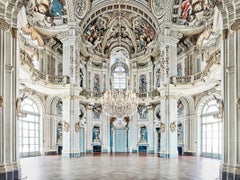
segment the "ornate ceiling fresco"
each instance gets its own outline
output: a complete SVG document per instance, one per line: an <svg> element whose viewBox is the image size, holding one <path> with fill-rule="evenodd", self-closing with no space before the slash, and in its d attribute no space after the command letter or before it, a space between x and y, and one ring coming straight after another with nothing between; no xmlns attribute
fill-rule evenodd
<svg viewBox="0 0 240 180"><path fill-rule="evenodd" d="M87 27L84 31L83 36L84 40L91 44L92 49L95 53L105 55L109 54L111 50L115 47L120 46L125 47L131 54L135 54L146 50L147 45L148 45L156 38L155 31L151 25L144 19L140 17L133 13L124 11L122 13L118 10L114 12L110 12L103 14L99 17L93 20Z"/></svg>
<svg viewBox="0 0 240 180"><path fill-rule="evenodd" d="M85 56L92 54L99 57L108 58L112 49L118 46L124 47L129 53L131 58L138 57L153 51L157 51L159 44L158 42L161 37L165 27L169 27L173 31L181 33L183 35L178 44L178 53L184 52L187 48L201 44L203 36L206 39L216 32L212 28L214 11L215 5L213 0L175 0L171 1L155 0L140 0L134 1L124 0L112 1L114 0L105 1L101 0L97 1L77 0L70 1L60 0L30 0L25 5L25 17L21 17L21 33L27 37L31 37L30 39L35 40L37 46L42 47L51 44L59 44L58 47L61 46L61 39L71 34L76 35L78 40L81 45L81 54ZM205 33L205 36L200 34ZM63 51L58 49L59 52Z"/></svg>

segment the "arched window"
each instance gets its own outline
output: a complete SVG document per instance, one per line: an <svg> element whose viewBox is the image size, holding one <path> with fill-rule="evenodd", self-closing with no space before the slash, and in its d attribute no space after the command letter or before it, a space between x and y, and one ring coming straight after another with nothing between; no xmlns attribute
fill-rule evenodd
<svg viewBox="0 0 240 180"><path fill-rule="evenodd" d="M222 140L222 121L221 116L219 110L219 103L215 100L211 100L204 105L202 109L201 116L201 155L207 157L216 158L220 158L222 151L221 152L222 143L221 138Z"/></svg>
<svg viewBox="0 0 240 180"><path fill-rule="evenodd" d="M20 157L24 157L40 155L40 114L39 110L37 106L33 101L29 99L25 99L21 104L22 110L26 115L27 116L19 117L19 141L20 139L19 145L19 149Z"/></svg>
<svg viewBox="0 0 240 180"><path fill-rule="evenodd" d="M113 88L116 89L126 89L127 87L126 82L127 82L126 80L127 76L126 75L126 71L124 67L119 63L115 68L113 71Z"/></svg>
<svg viewBox="0 0 240 180"><path fill-rule="evenodd" d="M115 89L124 90L122 89L127 89L127 84L129 65L129 55L127 50L121 47L115 47L111 52L110 58L111 62L110 64L111 68L112 84L112 88Z"/></svg>

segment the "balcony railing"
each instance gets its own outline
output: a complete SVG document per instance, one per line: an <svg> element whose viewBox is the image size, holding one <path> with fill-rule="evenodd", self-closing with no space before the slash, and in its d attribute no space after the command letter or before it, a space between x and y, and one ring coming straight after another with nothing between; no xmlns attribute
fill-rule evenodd
<svg viewBox="0 0 240 180"><path fill-rule="evenodd" d="M103 92L89 91L85 89L82 92L81 90L80 96L83 96L87 98L96 98L103 97L101 96L105 93ZM160 96L160 93L156 90L152 91L151 91L143 93L136 93L137 97L140 98L153 98L157 96Z"/></svg>
<svg viewBox="0 0 240 180"><path fill-rule="evenodd" d="M204 81L204 77L208 75L210 71L210 68L215 64L220 64L220 59L221 53L219 49L212 54L206 62L207 64L202 72L197 73L193 75L183 76L172 76L171 79L171 84L178 85L189 84L193 84L200 81Z"/></svg>
<svg viewBox="0 0 240 180"><path fill-rule="evenodd" d="M21 63L22 65L26 64L30 69L31 73L32 71L32 76L35 81L42 81L46 84L61 85L69 84L69 77L67 76L63 76L49 75L45 74L38 70L34 68L34 66L32 62L32 58L23 50L21 48L20 52L21 56Z"/></svg>

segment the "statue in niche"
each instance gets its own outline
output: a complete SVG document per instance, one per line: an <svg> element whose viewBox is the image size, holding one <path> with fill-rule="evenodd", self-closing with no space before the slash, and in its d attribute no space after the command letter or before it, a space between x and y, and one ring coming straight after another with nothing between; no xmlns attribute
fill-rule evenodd
<svg viewBox="0 0 240 180"><path fill-rule="evenodd" d="M100 92L100 79L99 75L95 74L94 79L94 86L93 90L99 92Z"/></svg>
<svg viewBox="0 0 240 180"><path fill-rule="evenodd" d="M147 92L147 87L146 76L145 75L141 75L140 77L139 84L139 93L143 93Z"/></svg>
<svg viewBox="0 0 240 180"><path fill-rule="evenodd" d="M181 100L178 100L177 105L177 114L179 115L183 115L184 107L184 106Z"/></svg>
<svg viewBox="0 0 240 180"><path fill-rule="evenodd" d="M177 134L178 144L182 144L183 142L183 128L182 123L178 123L177 128Z"/></svg>
<svg viewBox="0 0 240 180"><path fill-rule="evenodd" d="M182 65L183 64L179 63L177 65L177 76L182 76Z"/></svg>
<svg viewBox="0 0 240 180"><path fill-rule="evenodd" d="M83 87L83 80L84 76L83 71L80 67L79 73L80 71L80 87Z"/></svg>
<svg viewBox="0 0 240 180"><path fill-rule="evenodd" d="M140 116L141 119L146 119L147 115L147 113L148 113L151 106L150 105L146 106L148 105L139 105L138 108L138 112Z"/></svg>
<svg viewBox="0 0 240 180"><path fill-rule="evenodd" d="M94 127L93 132L93 143L97 143L101 142L100 137L99 139L100 132L100 128L98 127Z"/></svg>
<svg viewBox="0 0 240 180"><path fill-rule="evenodd" d="M100 116L102 112L102 106L100 105L94 104L92 107L93 115L94 119L100 119Z"/></svg>
<svg viewBox="0 0 240 180"><path fill-rule="evenodd" d="M61 100L59 100L56 105L57 113L57 114L62 115L62 108L63 104Z"/></svg>
<svg viewBox="0 0 240 180"><path fill-rule="evenodd" d="M62 137L63 139L62 134L62 122L59 122L57 126L57 143L58 145L62 145Z"/></svg>
<svg viewBox="0 0 240 180"><path fill-rule="evenodd" d="M144 125L144 127L141 127L140 132L140 139L139 143L147 143L147 129Z"/></svg>

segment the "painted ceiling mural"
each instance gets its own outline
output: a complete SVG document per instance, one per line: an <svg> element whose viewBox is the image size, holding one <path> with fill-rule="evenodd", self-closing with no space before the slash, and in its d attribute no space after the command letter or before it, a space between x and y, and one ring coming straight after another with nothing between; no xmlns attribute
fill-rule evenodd
<svg viewBox="0 0 240 180"><path fill-rule="evenodd" d="M84 31L83 39L88 42L93 51L98 54L109 54L111 49L118 46L121 47L125 47L131 54L135 54L146 50L147 45L153 41L155 37L155 32L151 25L144 19L140 17L133 13L124 11L122 12L117 11L115 12L110 12L103 14L99 17L93 20L87 27Z"/></svg>
<svg viewBox="0 0 240 180"><path fill-rule="evenodd" d="M83 52L96 55L100 57L108 58L112 50L116 47L122 47L128 51L130 58L134 57L138 57L145 54L155 47L162 25L165 15L171 18L165 18L173 21L172 28L183 34L178 44L178 53L183 52L190 47L203 43L213 35L215 31L211 30L212 19L215 5L213 0L171 0L170 10L166 9L170 1L162 0L148 0L124 1L109 1L77 0L68 1L64 0L29 0L25 6L26 12L26 16L23 20L21 28L22 33L40 47L44 47L49 41L51 45L56 43L62 45L60 39L70 32L68 26L68 22L74 21L78 24L74 27L78 37L81 37L81 43L84 43L83 47L87 49ZM146 14L143 8L147 8L152 14ZM141 4L141 7L133 6L138 3ZM170 15L166 11L171 11ZM123 2L123 6L119 4Z"/></svg>
<svg viewBox="0 0 240 180"><path fill-rule="evenodd" d="M173 11L173 23L180 25L183 25L187 27L197 27L202 25L213 16L213 15L215 4L213 0L174 0Z"/></svg>

